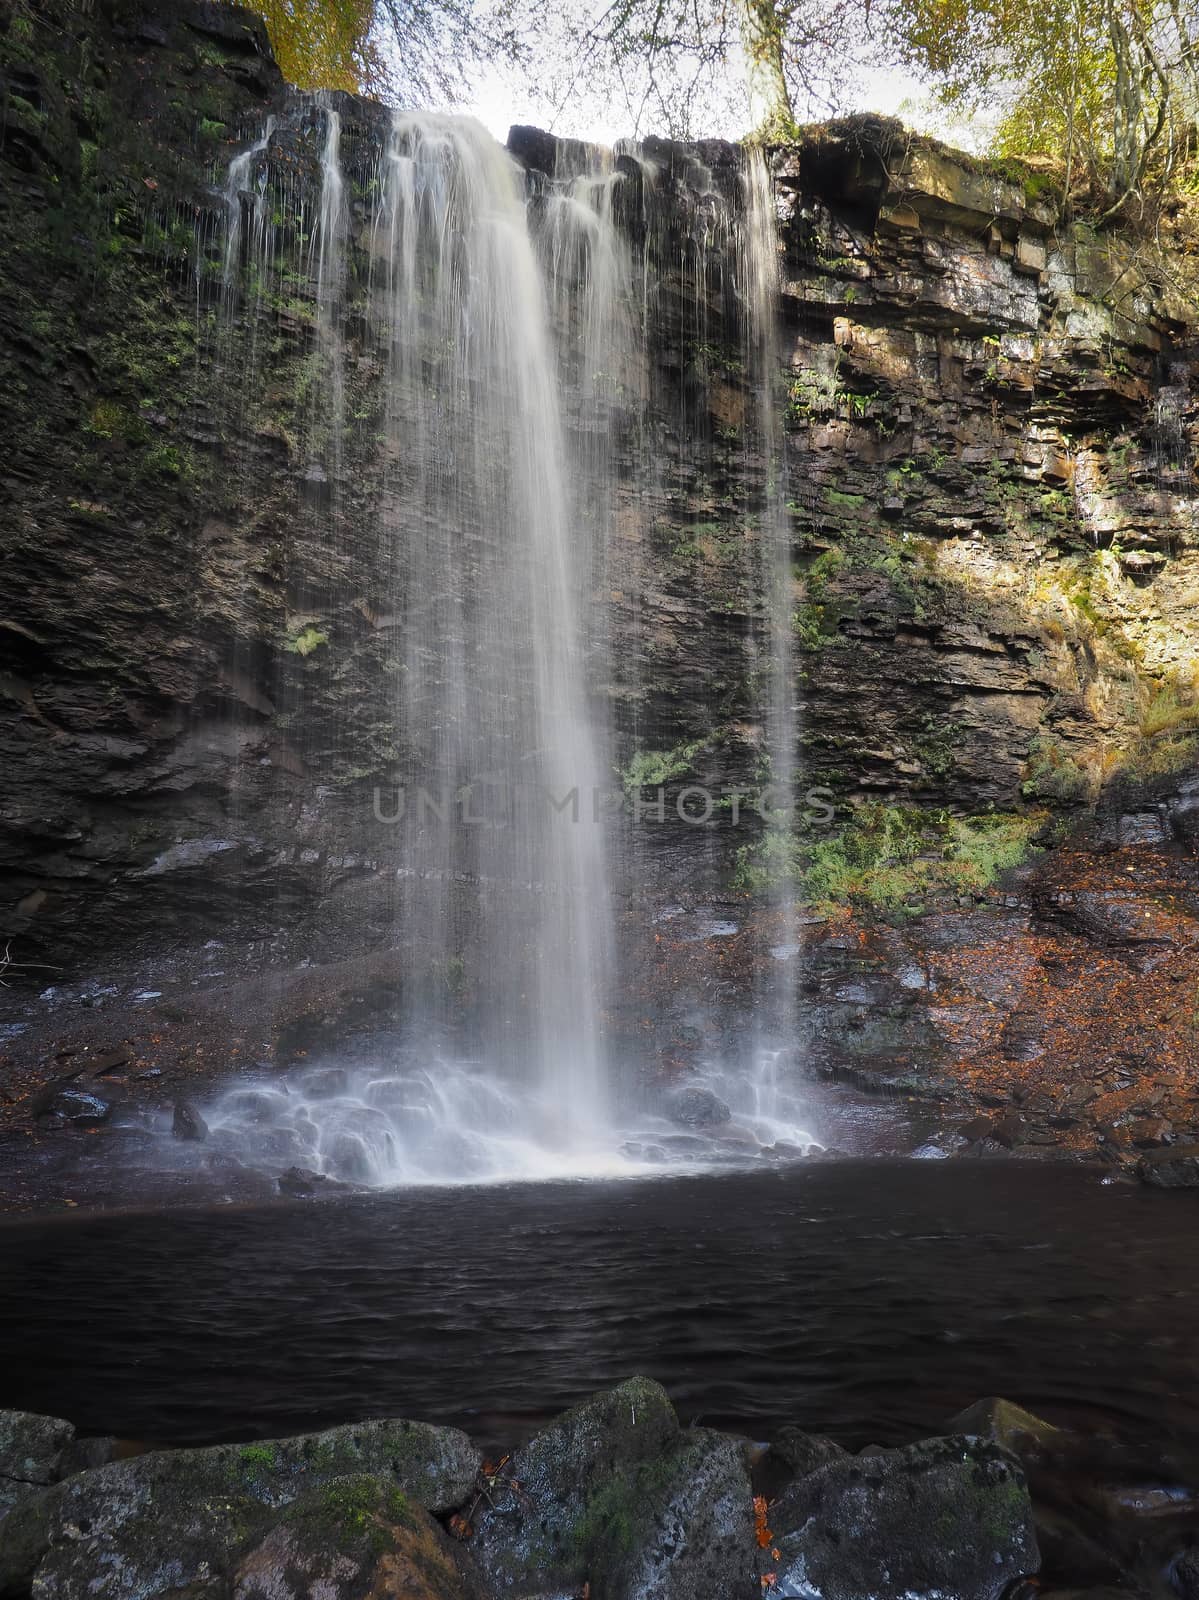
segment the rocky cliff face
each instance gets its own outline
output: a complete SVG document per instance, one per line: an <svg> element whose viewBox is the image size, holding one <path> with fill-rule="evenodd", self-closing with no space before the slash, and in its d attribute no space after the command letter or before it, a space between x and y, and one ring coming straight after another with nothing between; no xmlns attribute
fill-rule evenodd
<svg viewBox="0 0 1199 1600"><path fill-rule="evenodd" d="M23 986L78 985L96 970L226 940L257 940L256 959L345 958L394 943L394 844L372 820L371 794L419 756L395 722L386 669L396 602L382 578L404 554L379 548L381 362L365 328L381 109L339 96L350 212L343 348L348 424L332 475L312 249L324 112L285 89L255 18L227 6L113 0L85 17L65 6L9 19L0 41L7 105L0 144L7 247L0 282L7 440L0 682L6 789L0 820L4 937ZM1038 174L961 159L876 118L812 129L800 147L772 152L783 275L782 409L802 772L830 792L837 816L817 886L821 919L850 898L961 919L1030 844L1053 845L1094 813L1091 842L1168 848L1194 840L1199 479L1196 321L1169 262L1117 235L1055 226ZM645 365L617 411L609 446L623 469L607 563L592 597L593 638L610 640L611 681L599 683L626 792L666 785L666 822L626 826L621 870L631 981L625 1028L668 967L667 1033L686 1045L697 1008L736 1000L771 938L752 897L779 867L726 808L697 830L673 813L681 786L741 791L763 777L762 676L767 633L757 575L767 472L753 406L736 264L741 155L732 146L648 144L624 169L618 220L644 269ZM813 921L814 1016L828 1054L843 1060L847 1032L953 1066L962 1050L905 990L899 1027L894 994L839 999L860 947L838 919ZM511 147L536 186L578 154L546 136L516 129ZM714 906L737 930L731 945L709 936ZM238 189L229 162L262 139ZM897 855L910 877L888 886L877 873ZM255 257L245 242L256 217L270 236ZM327 539L329 502L352 538Z"/></svg>

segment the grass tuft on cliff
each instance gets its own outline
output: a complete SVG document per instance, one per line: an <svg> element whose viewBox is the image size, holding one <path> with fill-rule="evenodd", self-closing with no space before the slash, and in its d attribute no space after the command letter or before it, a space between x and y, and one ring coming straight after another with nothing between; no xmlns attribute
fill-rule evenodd
<svg viewBox="0 0 1199 1600"><path fill-rule="evenodd" d="M828 915L847 908L870 909L888 915L918 915L930 900L983 894L1002 874L1028 861L1035 853L1034 839L1046 823L1046 812L992 813L968 816L877 804L864 805L835 834L793 839L773 830L740 855L735 882L741 891L758 895L791 881L812 910Z"/></svg>

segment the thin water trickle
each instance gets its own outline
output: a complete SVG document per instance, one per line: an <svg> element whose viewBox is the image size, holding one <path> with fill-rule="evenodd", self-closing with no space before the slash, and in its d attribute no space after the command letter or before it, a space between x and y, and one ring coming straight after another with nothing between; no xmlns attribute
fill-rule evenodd
<svg viewBox="0 0 1199 1600"><path fill-rule="evenodd" d="M782 360L779 333L779 246L774 187L766 153L756 143L747 149L744 266L747 296L749 367L755 398L757 443L762 455L764 477L759 539L760 580L765 619L765 740L770 792L764 862L775 919L774 961L781 970L772 973L757 1010L758 1036L753 1073L765 1095L778 1080L778 1058L796 1055L798 1036L798 953L801 948L795 853L798 787L797 748L799 735L795 675L793 622L796 600L788 500L786 448L780 387Z"/></svg>

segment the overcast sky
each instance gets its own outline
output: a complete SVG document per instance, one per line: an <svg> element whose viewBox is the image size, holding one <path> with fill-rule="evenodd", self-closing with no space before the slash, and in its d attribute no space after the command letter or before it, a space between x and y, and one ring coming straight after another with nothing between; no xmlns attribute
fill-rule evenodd
<svg viewBox="0 0 1199 1600"><path fill-rule="evenodd" d="M624 108L577 90L557 117L545 100L533 94L518 72L492 65L479 76L471 99L456 109L475 116L503 143L511 125L523 124L546 127L559 134L609 145L633 132ZM899 71L878 69L862 72L852 99L852 108L899 116L910 126L966 148L980 148L984 133L977 126L947 119L914 77ZM746 130L736 126L721 126L717 117L714 125L702 128L703 136L737 139ZM639 130L642 135L663 131L647 125Z"/></svg>

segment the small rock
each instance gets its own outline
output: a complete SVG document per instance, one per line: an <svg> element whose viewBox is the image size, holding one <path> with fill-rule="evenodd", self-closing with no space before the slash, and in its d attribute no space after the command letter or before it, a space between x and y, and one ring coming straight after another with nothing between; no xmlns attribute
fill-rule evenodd
<svg viewBox="0 0 1199 1600"><path fill-rule="evenodd" d="M0 1410L0 1478L44 1485L57 1481L61 1454L73 1440L75 1431L71 1423L63 1419L10 1410Z"/></svg>
<svg viewBox="0 0 1199 1600"><path fill-rule="evenodd" d="M125 1048L120 1047L100 1053L85 1064L90 1068L93 1076L101 1076L117 1070L132 1061L132 1052Z"/></svg>
<svg viewBox="0 0 1199 1600"><path fill-rule="evenodd" d="M829 1461L847 1461L848 1453L836 1441L821 1434L807 1434L799 1427L784 1427L769 1447L768 1458L781 1463L788 1471L788 1478L803 1478L820 1467L828 1466Z"/></svg>
<svg viewBox="0 0 1199 1600"><path fill-rule="evenodd" d="M1141 1158L1137 1166L1138 1177L1149 1186L1165 1188L1199 1187L1199 1144L1169 1146L1150 1152Z"/></svg>
<svg viewBox="0 0 1199 1600"><path fill-rule="evenodd" d="M1126 1131L1134 1146L1140 1149L1152 1149L1169 1144L1173 1134L1173 1125L1168 1119L1161 1117L1146 1117L1128 1124Z"/></svg>
<svg viewBox="0 0 1199 1600"><path fill-rule="evenodd" d="M711 1128L724 1125L731 1120L731 1111L728 1105L709 1089L690 1087L675 1092L666 1101L666 1115L677 1125L688 1128Z"/></svg>
<svg viewBox="0 0 1199 1600"><path fill-rule="evenodd" d="M198 1111L190 1101L178 1100L174 1106L172 1124L172 1134L177 1139L190 1142L202 1142L208 1137L208 1126Z"/></svg>
<svg viewBox="0 0 1199 1600"><path fill-rule="evenodd" d="M1012 1402L999 1397L988 1397L977 1401L945 1423L946 1434L972 1436L989 1439L1023 1460L1030 1454L1040 1454L1062 1444L1066 1437L1062 1430Z"/></svg>
<svg viewBox="0 0 1199 1600"><path fill-rule="evenodd" d="M991 1139L991 1117L972 1117L969 1122L963 1122L959 1129L960 1136L974 1144L982 1139Z"/></svg>
<svg viewBox="0 0 1199 1600"><path fill-rule="evenodd" d="M1199 1600L1199 1546L1192 1546L1178 1557L1174 1564L1171 1576L1174 1586L1185 1600Z"/></svg>
<svg viewBox="0 0 1199 1600"><path fill-rule="evenodd" d="M66 1123L77 1126L96 1126L106 1121L113 1111L112 1102L93 1091L73 1085L58 1088L41 1103L35 1106L36 1114L54 1117Z"/></svg>
<svg viewBox="0 0 1199 1600"><path fill-rule="evenodd" d="M300 1166L293 1166L279 1176L277 1182L279 1192L286 1196L300 1198L310 1197L321 1189L341 1187L324 1175Z"/></svg>

